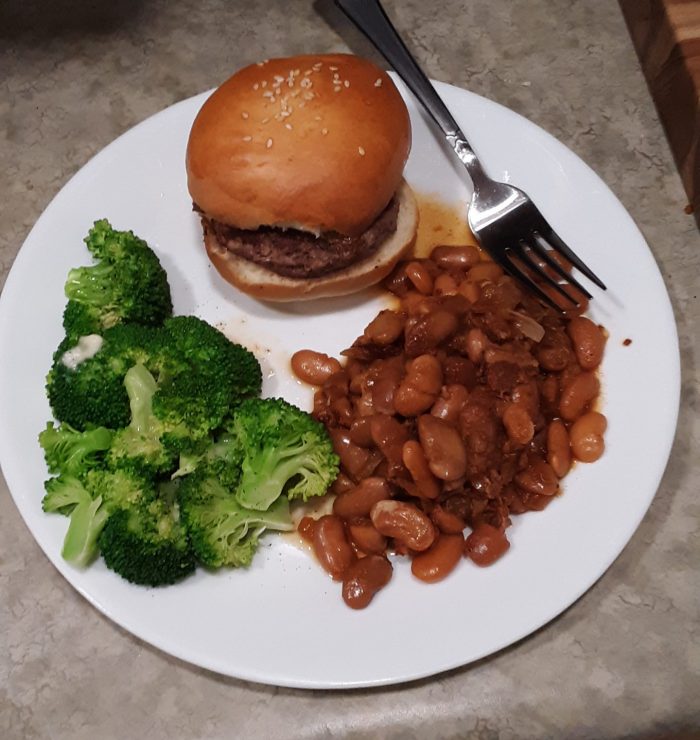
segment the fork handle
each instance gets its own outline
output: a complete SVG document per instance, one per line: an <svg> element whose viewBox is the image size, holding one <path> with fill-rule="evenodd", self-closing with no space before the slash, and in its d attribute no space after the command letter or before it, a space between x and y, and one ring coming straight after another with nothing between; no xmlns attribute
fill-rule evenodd
<svg viewBox="0 0 700 740"><path fill-rule="evenodd" d="M487 178L476 155L450 112L390 21L379 0L335 0L336 4L372 43L394 69L441 130L448 142L467 169L476 188Z"/></svg>

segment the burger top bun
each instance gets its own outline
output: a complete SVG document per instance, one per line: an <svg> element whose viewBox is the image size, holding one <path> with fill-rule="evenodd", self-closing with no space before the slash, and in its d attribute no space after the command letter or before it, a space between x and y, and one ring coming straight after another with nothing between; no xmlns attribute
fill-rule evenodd
<svg viewBox="0 0 700 740"><path fill-rule="evenodd" d="M314 233L333 231L352 236L360 235L380 214L399 187L410 148L411 131L408 110L390 77L373 63L353 55L329 54L275 59L245 67L220 86L203 105L191 128L186 160L189 190L195 204L211 218L244 229L272 226L300 229Z"/></svg>

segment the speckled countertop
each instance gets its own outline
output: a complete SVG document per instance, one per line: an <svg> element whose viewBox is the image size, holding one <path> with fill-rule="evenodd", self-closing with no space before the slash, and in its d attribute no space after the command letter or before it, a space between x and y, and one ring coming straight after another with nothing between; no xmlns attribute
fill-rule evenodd
<svg viewBox="0 0 700 740"><path fill-rule="evenodd" d="M683 391L678 432L668 469L649 513L623 554L590 591L555 621L513 647L461 670L401 687L332 693L277 689L220 677L180 662L136 640L99 614L60 577L32 540L0 478L0 737L4 740L29 739L160 738L595 738L700 736L700 606L698 365L700 238L692 218L684 213L685 196L616 2L606 0L572 3L568 0L387 1L387 6L431 76L457 84L511 107L547 129L587 161L611 187L641 227L667 281L679 328L683 368ZM0 286L31 226L58 189L97 151L131 126L164 107L219 83L240 65L259 58L307 51L368 50L324 2L265 0L256 4L222 0L116 0L110 3L27 0L5 0L0 9Z"/></svg>

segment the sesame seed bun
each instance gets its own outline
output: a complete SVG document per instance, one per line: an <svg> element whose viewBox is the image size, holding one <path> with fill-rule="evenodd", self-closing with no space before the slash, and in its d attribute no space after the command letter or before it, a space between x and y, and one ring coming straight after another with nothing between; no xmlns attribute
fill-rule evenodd
<svg viewBox="0 0 700 740"><path fill-rule="evenodd" d="M265 61L240 70L218 88L205 103L194 121L187 148L186 163L189 190L193 200L204 213L222 223L249 230L264 226L295 228L317 234L330 231L354 237L365 231L387 205L398 188L410 148L411 129L407 108L389 75L372 63L359 57L343 54L298 56Z"/></svg>
<svg viewBox="0 0 700 740"><path fill-rule="evenodd" d="M350 294L377 283L389 274L398 261L411 250L414 244L418 222L418 208L412 190L403 180L396 194L399 202L399 211L396 231L381 246L373 255L357 262L350 267L321 277L301 279L282 276L248 260L237 256L223 247L210 232L205 235L205 246L210 260L223 278L244 292L262 300L282 302L313 299Z"/></svg>

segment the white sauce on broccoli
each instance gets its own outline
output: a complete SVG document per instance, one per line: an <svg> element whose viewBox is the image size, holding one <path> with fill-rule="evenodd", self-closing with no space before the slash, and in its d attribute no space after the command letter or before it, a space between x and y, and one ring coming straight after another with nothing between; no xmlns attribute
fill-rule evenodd
<svg viewBox="0 0 700 740"><path fill-rule="evenodd" d="M95 334L80 337L77 345L64 353L61 359L62 363L71 370L76 370L79 365L85 361L94 357L101 347L103 343L103 338Z"/></svg>

